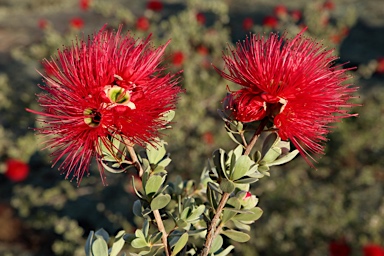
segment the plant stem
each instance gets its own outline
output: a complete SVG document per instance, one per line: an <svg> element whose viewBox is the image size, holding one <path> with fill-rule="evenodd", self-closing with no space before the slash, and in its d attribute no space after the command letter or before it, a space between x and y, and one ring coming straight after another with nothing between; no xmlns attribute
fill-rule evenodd
<svg viewBox="0 0 384 256"><path fill-rule="evenodd" d="M159 210L154 210L153 212L158 228L159 231L162 232L162 241L164 248L164 250L167 256L170 256L171 254L170 250L168 246L168 242L167 239L168 235L163 224L162 219L160 215Z"/></svg>
<svg viewBox="0 0 384 256"><path fill-rule="evenodd" d="M219 204L215 214L208 228L206 239L206 241L203 247L203 249L201 253L201 256L207 256L212 245L212 243L217 234L215 234L216 232L217 224L220 219L221 213L230 195L229 193L224 193L222 196Z"/></svg>
<svg viewBox="0 0 384 256"><path fill-rule="evenodd" d="M127 145L126 143L127 149L132 159L132 161L139 173L138 173L140 178L142 177L143 173L144 172L142 167L138 160L136 153L133 147L128 144Z"/></svg>
<svg viewBox="0 0 384 256"><path fill-rule="evenodd" d="M248 156L250 153L252 149L256 143L261 133L264 129L265 125L266 125L268 120L267 119L263 119L254 134L244 153L244 155Z"/></svg>
<svg viewBox="0 0 384 256"><path fill-rule="evenodd" d="M157 225L158 229L162 234L162 241L166 255L166 256L170 256L171 254L168 244L167 237L168 239L168 235L165 229L162 219L160 215L159 210L154 210L153 212ZM144 171L139 161L138 160L136 153L133 147L129 142L130 141L125 141L127 149L132 159L132 161L136 168L139 174L139 176L141 179Z"/></svg>

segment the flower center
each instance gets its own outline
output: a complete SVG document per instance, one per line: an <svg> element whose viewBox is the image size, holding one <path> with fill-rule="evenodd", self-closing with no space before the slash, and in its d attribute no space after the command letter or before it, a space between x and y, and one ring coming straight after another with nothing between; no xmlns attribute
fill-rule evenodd
<svg viewBox="0 0 384 256"><path fill-rule="evenodd" d="M94 109L85 109L83 113L86 117L84 118L84 122L91 127L96 127L100 124L102 116L101 117L101 113Z"/></svg>
<svg viewBox="0 0 384 256"><path fill-rule="evenodd" d="M136 108L135 104L131 101L130 102L131 97L129 91L117 85L108 85L104 87L104 91L106 95L106 96L110 101L110 102L115 104L118 105L123 105L127 106L132 109Z"/></svg>

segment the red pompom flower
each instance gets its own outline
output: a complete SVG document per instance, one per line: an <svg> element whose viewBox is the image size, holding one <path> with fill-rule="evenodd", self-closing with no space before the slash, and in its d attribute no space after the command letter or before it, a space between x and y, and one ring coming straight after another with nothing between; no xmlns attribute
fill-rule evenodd
<svg viewBox="0 0 384 256"><path fill-rule="evenodd" d="M28 164L19 160L15 159L8 159L6 162L6 169L5 176L10 180L14 182L19 182L23 181L28 177L30 169Z"/></svg>
<svg viewBox="0 0 384 256"><path fill-rule="evenodd" d="M128 141L133 144L143 145L154 141L159 135L159 130L165 128L167 124L163 117L166 112L175 108L175 104L180 90L176 76L171 74L163 74L164 68L160 66L165 49L168 43L155 49L151 46L149 37L145 40L136 40L129 35L121 35L121 26L116 33L102 29L91 39L84 41L78 41L71 47L58 51L58 59L44 60L45 73L44 78L45 84L39 86L46 92L37 96L43 112L28 110L42 116L41 122L45 123L42 128L38 128L39 133L47 136L47 148L53 148L54 165L62 158L64 159L59 168L68 177L72 174L79 184L84 174L89 172L89 166L92 158L96 158L99 164L100 174L104 183L104 170L101 164L102 151L107 149L112 152L111 139Z"/></svg>
<svg viewBox="0 0 384 256"><path fill-rule="evenodd" d="M282 140L289 140L294 144L310 165L313 165L308 159L311 153L323 153L324 149L323 143L330 128L329 124L343 118L354 116L353 114L348 114L346 109L354 105L348 102L356 88L351 88L349 84L343 83L348 79L347 70L337 66L333 66L337 57L332 56L332 50L324 50L323 46L311 40L302 37L303 31L292 39L286 39L284 35L280 37L272 33L268 39L259 36L253 35L242 43L238 43L236 49L231 49L231 55L223 57L227 72L218 70L223 77L242 86L240 90L231 92L231 104L234 109L233 118L242 122L249 122L262 120L266 118L272 122Z"/></svg>

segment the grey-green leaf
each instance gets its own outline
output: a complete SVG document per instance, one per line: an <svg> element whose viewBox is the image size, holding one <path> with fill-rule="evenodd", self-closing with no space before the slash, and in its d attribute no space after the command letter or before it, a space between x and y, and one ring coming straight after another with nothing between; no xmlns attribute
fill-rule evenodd
<svg viewBox="0 0 384 256"><path fill-rule="evenodd" d="M90 231L90 232L87 239L85 246L85 250L86 256L92 256L91 248L94 234L94 231Z"/></svg>
<svg viewBox="0 0 384 256"><path fill-rule="evenodd" d="M183 249L186 244L187 244L189 235L187 234L189 233L184 233L179 239L176 243L172 252L171 256L174 256Z"/></svg>
<svg viewBox="0 0 384 256"><path fill-rule="evenodd" d="M165 175L164 177L162 177L159 175L154 175L150 176L145 186L145 191L146 195L150 195L156 193L159 189L163 183L165 179Z"/></svg>
<svg viewBox="0 0 384 256"><path fill-rule="evenodd" d="M223 243L223 239L221 235L216 236L213 240L212 245L209 251L209 253L214 253L220 249L222 247Z"/></svg>
<svg viewBox="0 0 384 256"><path fill-rule="evenodd" d="M226 230L222 230L224 231L220 232L229 238L235 241L240 242L247 242L250 238L251 237L247 234L243 232L230 229Z"/></svg>
<svg viewBox="0 0 384 256"><path fill-rule="evenodd" d="M165 145L164 141L160 141L156 146L156 148L148 143L146 151L147 153L148 159L151 164L156 164L161 160L163 159L166 153Z"/></svg>
<svg viewBox="0 0 384 256"><path fill-rule="evenodd" d="M294 158L296 157L296 155L300 152L297 149L277 159L271 163L267 164L270 166L272 166L284 164L290 161Z"/></svg>
<svg viewBox="0 0 384 256"><path fill-rule="evenodd" d="M233 245L228 246L225 250L224 250L217 254L214 255L216 256L224 256L228 255L231 251L232 250L235 248Z"/></svg>
<svg viewBox="0 0 384 256"><path fill-rule="evenodd" d="M111 249L110 256L117 256L119 252L120 252L123 247L125 243L125 239L124 241L123 236L125 233L125 231L123 230L121 231L119 231L115 238L115 240L113 244Z"/></svg>
<svg viewBox="0 0 384 256"><path fill-rule="evenodd" d="M131 242L131 246L135 248L143 248L148 246L148 244L145 240L144 238L140 237L139 237L135 239Z"/></svg>
<svg viewBox="0 0 384 256"><path fill-rule="evenodd" d="M220 184L220 189L224 192L228 193L232 193L235 189L235 186L233 182L229 180L223 179Z"/></svg>
<svg viewBox="0 0 384 256"><path fill-rule="evenodd" d="M92 250L93 256L108 256L108 247L107 243L102 236L98 236L94 242L93 242L92 246Z"/></svg>
<svg viewBox="0 0 384 256"><path fill-rule="evenodd" d="M253 163L253 162L248 156L242 155L237 160L233 170L232 170L230 178L232 179L230 180L235 180L239 179L244 176L244 175L250 168Z"/></svg>
<svg viewBox="0 0 384 256"><path fill-rule="evenodd" d="M171 200L171 196L167 194L160 195L153 199L150 205L152 211L156 210L161 209L167 206L167 205Z"/></svg>

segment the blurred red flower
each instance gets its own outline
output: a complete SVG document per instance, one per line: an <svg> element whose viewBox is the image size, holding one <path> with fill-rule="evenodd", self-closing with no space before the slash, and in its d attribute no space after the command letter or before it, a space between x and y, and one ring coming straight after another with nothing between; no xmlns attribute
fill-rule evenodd
<svg viewBox="0 0 384 256"><path fill-rule="evenodd" d="M147 9L157 12L160 12L163 8L163 3L161 1L157 0L152 0L147 3Z"/></svg>
<svg viewBox="0 0 384 256"><path fill-rule="evenodd" d="M199 24L204 25L206 22L206 18L204 14L202 13L197 13L196 15L196 19Z"/></svg>
<svg viewBox="0 0 384 256"><path fill-rule="evenodd" d="M14 182L19 182L23 181L28 177L30 170L29 165L26 163L22 161L14 159L8 159L6 162L6 169L5 176L10 180Z"/></svg>
<svg viewBox="0 0 384 256"><path fill-rule="evenodd" d="M172 58L172 62L175 66L179 66L183 64L184 60L184 56L183 52L179 51L175 51L177 52L174 52Z"/></svg>
<svg viewBox="0 0 384 256"><path fill-rule="evenodd" d="M276 17L272 16L266 16L263 20L262 25L274 29L277 27L278 23L278 21Z"/></svg>
<svg viewBox="0 0 384 256"><path fill-rule="evenodd" d="M274 7L273 14L278 17L283 17L287 15L288 14L288 10L287 10L286 6L282 5L278 5Z"/></svg>
<svg viewBox="0 0 384 256"><path fill-rule="evenodd" d="M38 27L41 29L45 29L48 25L48 21L45 19L39 19L38 22Z"/></svg>
<svg viewBox="0 0 384 256"><path fill-rule="evenodd" d="M214 137L212 133L210 132L205 132L203 135L203 139L204 143L208 145L212 145L214 142Z"/></svg>
<svg viewBox="0 0 384 256"><path fill-rule="evenodd" d="M85 11L87 11L89 9L91 0L79 0L79 4L80 8L81 9Z"/></svg>
<svg viewBox="0 0 384 256"><path fill-rule="evenodd" d="M236 49L229 49L230 54L224 55L225 69L228 73L218 70L223 77L242 86L239 91L229 91L233 96L235 112L234 119L244 122L258 121L267 118L273 122L274 126L282 140L290 140L300 152L310 165L314 166L308 157L314 160L309 153L323 153L324 149L323 143L330 128L329 124L354 115L348 114L346 108L351 108L353 104L348 103L356 89L345 83L349 78L345 70L338 66L333 66L337 56L332 56L332 50L324 50L322 45L302 36L304 30L292 39L286 39L284 35L280 36L272 33L268 39L255 35L248 38L242 43L237 43Z"/></svg>
<svg viewBox="0 0 384 256"><path fill-rule="evenodd" d="M363 255L366 256L384 256L384 248L378 245L372 244L368 244L363 247Z"/></svg>
<svg viewBox="0 0 384 256"><path fill-rule="evenodd" d="M349 256L351 251L350 247L349 246L344 239L340 239L340 240L333 241L329 243L329 256Z"/></svg>
<svg viewBox="0 0 384 256"><path fill-rule="evenodd" d="M295 22L298 22L302 17L302 12L299 10L292 10L290 14L292 18Z"/></svg>
<svg viewBox="0 0 384 256"><path fill-rule="evenodd" d="M163 74L164 69L161 65L163 54L168 43L157 48L151 46L150 37L144 40L137 40L128 35L122 35L121 25L117 32L110 32L103 28L92 38L75 42L72 47L58 51L58 57L42 61L47 72L43 75L45 84L39 86L45 92L37 96L43 112L31 110L27 111L43 116L37 120L45 124L36 130L47 137L46 148L53 149L54 164L58 163L59 159L65 158L58 168L68 177L72 175L79 184L85 173L89 173L89 166L92 158L96 158L99 164L99 171L104 183L104 170L101 164L105 153L115 157L112 140L127 140L131 143L143 146L145 143L152 142L160 135L158 130L166 128L167 123L162 118L165 112L174 109L180 89L177 85L179 80L172 74Z"/></svg>
<svg viewBox="0 0 384 256"><path fill-rule="evenodd" d="M328 10L332 10L335 9L335 5L333 1L329 0L325 1L323 4L323 8Z"/></svg>
<svg viewBox="0 0 384 256"><path fill-rule="evenodd" d="M384 57L381 57L377 59L377 63L376 72L380 74L384 74Z"/></svg>
<svg viewBox="0 0 384 256"><path fill-rule="evenodd" d="M83 19L79 17L74 17L76 18L72 18L70 21L70 25L71 27L76 29L80 29L84 27L84 23Z"/></svg>
<svg viewBox="0 0 384 256"><path fill-rule="evenodd" d="M253 21L253 19L249 17L248 17L244 19L242 23L242 26L243 30L248 31L250 31L252 28L254 24Z"/></svg>
<svg viewBox="0 0 384 256"><path fill-rule="evenodd" d="M209 53L209 49L205 46L203 45L199 45L196 50L198 54L205 56L206 55Z"/></svg>
<svg viewBox="0 0 384 256"><path fill-rule="evenodd" d="M136 22L136 29L144 31L147 31L149 29L150 25L149 21L146 17L142 16L138 18Z"/></svg>

